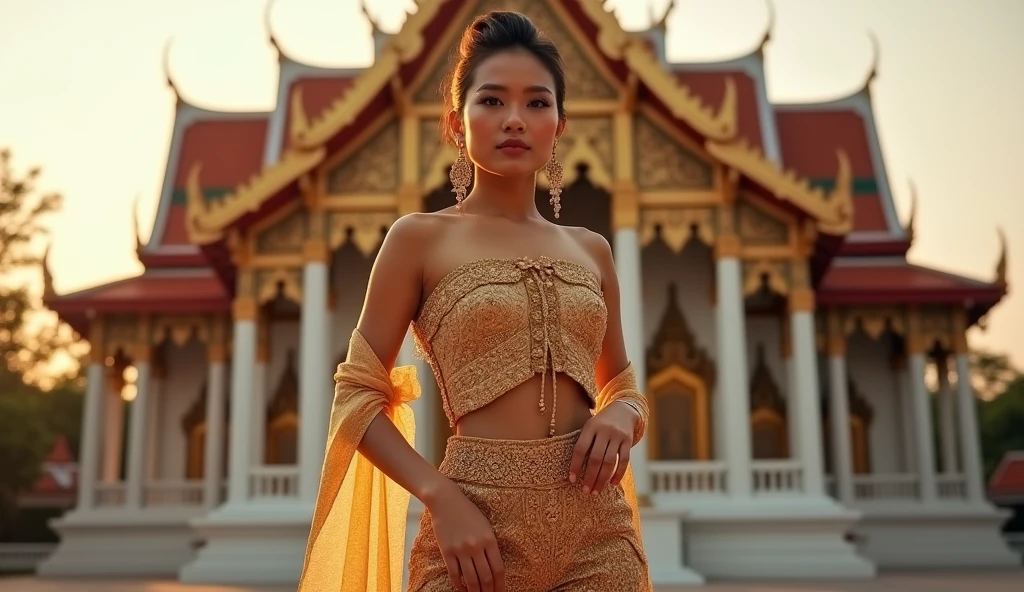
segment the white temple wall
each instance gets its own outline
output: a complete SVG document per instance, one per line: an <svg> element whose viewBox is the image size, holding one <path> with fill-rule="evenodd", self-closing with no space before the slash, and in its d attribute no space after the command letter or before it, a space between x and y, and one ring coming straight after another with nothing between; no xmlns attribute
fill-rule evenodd
<svg viewBox="0 0 1024 592"><path fill-rule="evenodd" d="M182 420L196 401L200 397L208 376L208 363L206 347L195 339L180 347L172 343L168 344L165 356L166 373L161 393L154 399L160 407L158 417L159 435L156 441L157 451L155 456L158 463L155 473L157 479L177 480L184 479L186 475L186 463L187 439L182 427Z"/></svg>
<svg viewBox="0 0 1024 592"><path fill-rule="evenodd" d="M861 331L852 335L847 341L847 353L848 375L873 411L869 440L872 473L900 473L901 442L897 393L890 364L889 346L882 341L873 340Z"/></svg>

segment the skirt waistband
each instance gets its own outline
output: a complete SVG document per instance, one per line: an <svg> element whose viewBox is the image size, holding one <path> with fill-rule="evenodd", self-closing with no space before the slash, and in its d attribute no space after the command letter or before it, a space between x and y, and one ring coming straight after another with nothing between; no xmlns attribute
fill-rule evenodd
<svg viewBox="0 0 1024 592"><path fill-rule="evenodd" d="M439 468L440 472L451 479L481 484L508 487L546 487L569 484L568 475L572 452L581 430L577 430L563 435L537 440L504 440L455 435L448 439L444 459Z"/></svg>

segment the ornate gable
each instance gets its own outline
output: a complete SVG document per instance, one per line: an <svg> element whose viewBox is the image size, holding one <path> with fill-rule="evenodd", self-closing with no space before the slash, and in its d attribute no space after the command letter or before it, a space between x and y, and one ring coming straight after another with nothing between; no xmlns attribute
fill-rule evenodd
<svg viewBox="0 0 1024 592"><path fill-rule="evenodd" d="M649 191L695 189L712 189L714 181L714 173L711 164L697 155L696 151L684 144L645 115L639 114L634 119L634 154L637 183L640 189Z"/></svg>
<svg viewBox="0 0 1024 592"><path fill-rule="evenodd" d="M469 2L446 32L443 40L434 50L424 71L430 73L412 84L414 101L419 104L432 104L440 101L441 85L452 66L450 53L458 41L458 37L478 15L494 10L506 10L519 12L528 16L535 25L559 47L568 74L567 95L570 100L614 100L618 98L617 80L601 63L596 48L578 32L552 0L479 0Z"/></svg>

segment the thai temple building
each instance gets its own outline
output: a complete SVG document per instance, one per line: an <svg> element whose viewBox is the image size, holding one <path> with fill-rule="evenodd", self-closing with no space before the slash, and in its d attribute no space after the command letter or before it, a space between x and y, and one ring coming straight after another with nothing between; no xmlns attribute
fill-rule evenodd
<svg viewBox="0 0 1024 592"><path fill-rule="evenodd" d="M447 173L456 153L439 138L440 88L453 44L473 17L492 8L525 12L561 48L567 65L569 126L557 149L566 173L560 224L588 227L609 239L619 276L627 351L651 402L650 430L632 453L647 551L656 583L695 583L718 578L870 578L884 568L1019 566L998 530L1007 516L985 498L966 335L1006 295L1005 249L990 278L970 279L908 262L916 226L898 217L873 112L870 78L856 93L820 104L774 104L767 98L762 42L746 55L715 63L670 63L665 56L665 19L640 32L626 32L601 0L420 0L399 31L385 34L374 25L375 59L366 69L331 69L300 63L278 49L280 73L276 107L270 112L218 112L179 99L159 205L148 240L136 247L143 274L74 293L56 295L49 280L45 303L91 344L78 494L74 508L54 523L62 542L39 569L43 575L152 575L206 583L295 583L299 573L322 466L336 363L344 359L376 253L389 226L402 215L445 208L455 203ZM424 393L416 402L416 448L436 465L451 433L429 365L416 357L410 336L398 364L416 364ZM543 174L538 187L539 210L552 217ZM407 540L414 537L422 507L412 500Z"/></svg>

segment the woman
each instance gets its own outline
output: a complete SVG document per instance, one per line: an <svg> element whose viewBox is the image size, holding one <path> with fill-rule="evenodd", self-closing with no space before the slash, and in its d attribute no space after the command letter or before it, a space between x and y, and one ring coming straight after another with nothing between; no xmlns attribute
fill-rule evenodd
<svg viewBox="0 0 1024 592"><path fill-rule="evenodd" d="M477 18L464 34L447 98L446 133L460 150L451 174L457 203L442 212L404 216L391 227L377 258L346 362L339 366L328 448L300 586L301 590L396 590L401 587L405 515L410 492L426 507L410 554L409 591L512 591L587 590L616 592L651 590L628 463L630 447L644 434L648 411L624 351L615 268L607 240L589 230L550 224L535 206L536 173L547 168L555 216L560 210L561 169L554 156L558 138L565 130L565 75L558 50L520 13L494 12ZM391 370L411 322L418 348L433 368L447 416L455 429L439 470L414 451L410 402L420 394L412 367Z"/></svg>

